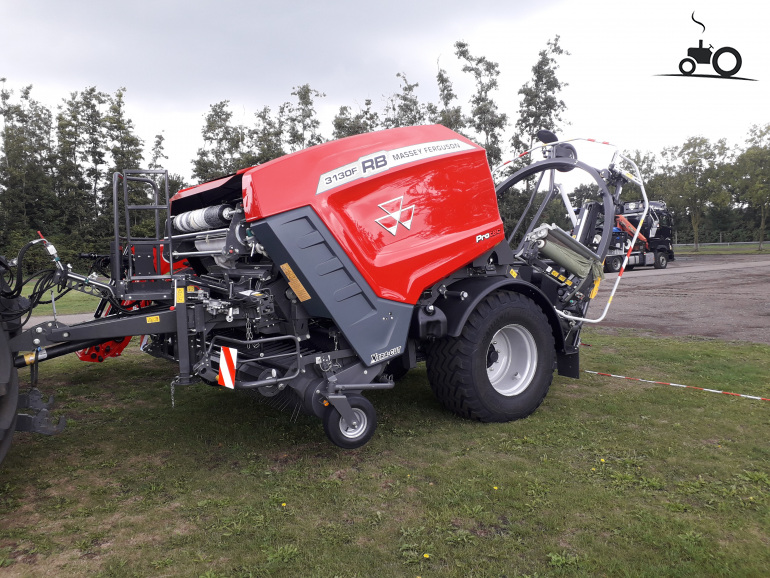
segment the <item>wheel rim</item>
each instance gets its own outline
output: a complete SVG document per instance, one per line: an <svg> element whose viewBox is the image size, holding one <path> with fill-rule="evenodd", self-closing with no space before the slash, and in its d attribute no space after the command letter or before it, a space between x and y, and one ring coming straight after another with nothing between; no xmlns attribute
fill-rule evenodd
<svg viewBox="0 0 770 578"><path fill-rule="evenodd" d="M348 425L344 418L340 417L339 424L340 433L346 438L350 439L354 439L361 436L366 431L368 424L368 420L364 411L358 408L352 408L358 425L354 427Z"/></svg>
<svg viewBox="0 0 770 578"><path fill-rule="evenodd" d="M487 375L492 386L500 395L509 396L518 395L528 387L531 382L537 367L537 346L531 333L523 326L512 324L504 327L496 332L487 350Z"/></svg>

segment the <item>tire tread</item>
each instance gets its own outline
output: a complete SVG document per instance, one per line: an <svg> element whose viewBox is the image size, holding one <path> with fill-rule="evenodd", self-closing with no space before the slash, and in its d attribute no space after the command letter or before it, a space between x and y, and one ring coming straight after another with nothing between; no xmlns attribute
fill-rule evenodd
<svg viewBox="0 0 770 578"><path fill-rule="evenodd" d="M427 367L429 383L435 395L445 408L462 417L484 422L501 422L524 418L540 406L548 391L552 377L552 371L548 377L548 381L535 405L512 417L502 416L486 407L477 392L472 373L471 360L474 350L474 345L480 338L479 334L488 324L491 317L498 315L503 308L522 309L534 315L543 326L549 328L548 335L550 350L554 352L554 344L548 320L540 308L528 298L518 293L507 291L495 291L485 298L470 315L458 338L446 337L430 343L427 349Z"/></svg>

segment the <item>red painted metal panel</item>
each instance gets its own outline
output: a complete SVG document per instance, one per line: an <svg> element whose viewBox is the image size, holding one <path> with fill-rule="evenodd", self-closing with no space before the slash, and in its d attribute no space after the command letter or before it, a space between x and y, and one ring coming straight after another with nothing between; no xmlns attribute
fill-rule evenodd
<svg viewBox="0 0 770 578"><path fill-rule="evenodd" d="M455 271L502 240L503 227L498 210L496 196L484 149L445 127L433 125L402 128L375 132L330 142L242 171L244 210L249 222L308 205L314 209L379 297L415 304L423 290ZM183 192L185 196L196 193L196 187Z"/></svg>

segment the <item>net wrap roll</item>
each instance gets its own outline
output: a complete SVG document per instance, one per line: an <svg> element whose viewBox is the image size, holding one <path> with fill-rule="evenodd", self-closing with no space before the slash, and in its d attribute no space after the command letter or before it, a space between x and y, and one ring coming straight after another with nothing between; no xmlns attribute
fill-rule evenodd
<svg viewBox="0 0 770 578"><path fill-rule="evenodd" d="M188 233L228 227L232 218L233 210L227 205L218 205L181 213L173 218L173 226L176 231L183 233Z"/></svg>

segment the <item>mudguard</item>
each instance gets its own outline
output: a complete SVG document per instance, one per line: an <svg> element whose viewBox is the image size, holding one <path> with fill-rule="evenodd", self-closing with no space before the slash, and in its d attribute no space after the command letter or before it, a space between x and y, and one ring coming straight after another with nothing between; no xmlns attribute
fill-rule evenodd
<svg viewBox="0 0 770 578"><path fill-rule="evenodd" d="M548 319L554 338L559 374L575 378L579 377L578 358L579 352L577 348L567 347L561 322L548 298L540 289L528 282L520 279L495 277L490 278L480 277L463 279L447 287L453 292L464 292L469 295L465 300L457 297L441 298L434 304L447 318L447 335L454 337L458 337L471 313L486 296L495 291L500 290L515 291L530 298L541 308Z"/></svg>

